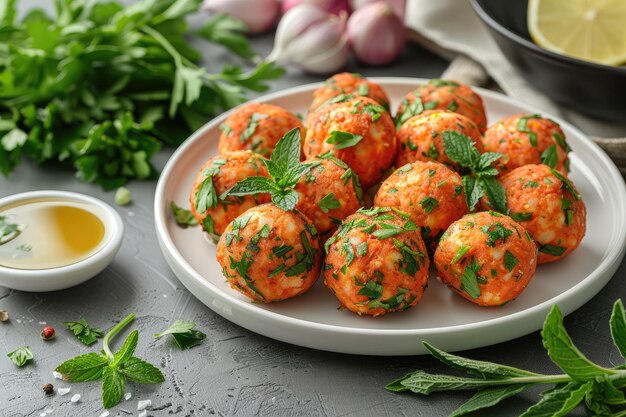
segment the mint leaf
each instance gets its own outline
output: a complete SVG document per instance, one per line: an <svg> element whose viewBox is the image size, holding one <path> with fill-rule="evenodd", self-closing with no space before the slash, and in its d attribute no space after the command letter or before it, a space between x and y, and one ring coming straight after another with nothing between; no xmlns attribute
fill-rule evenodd
<svg viewBox="0 0 626 417"><path fill-rule="evenodd" d="M363 136L341 131L332 131L329 136L325 141L330 144L336 144L335 149L338 150L354 146L360 142L363 138Z"/></svg>
<svg viewBox="0 0 626 417"><path fill-rule="evenodd" d="M192 322L185 322L181 320L176 320L174 324L164 331L153 336L158 339L168 334L172 335L175 344L182 350L190 348L200 344L206 337L205 334L195 329L196 324Z"/></svg>
<svg viewBox="0 0 626 417"><path fill-rule="evenodd" d="M622 357L626 359L626 316L621 298L614 303L612 314L610 320L610 325L611 335L614 343L618 349Z"/></svg>
<svg viewBox="0 0 626 417"><path fill-rule="evenodd" d="M124 394L124 390L126 385L126 377L121 373L118 370L115 366L109 365L110 366L105 366L102 372L102 403L104 408L108 409L118 404L121 400Z"/></svg>
<svg viewBox="0 0 626 417"><path fill-rule="evenodd" d="M110 360L104 355L96 353L89 353L87 354L80 355L64 362L55 369L58 372L62 374L64 380L71 382L84 382L99 379L102 377L102 372L104 368Z"/></svg>
<svg viewBox="0 0 626 417"><path fill-rule="evenodd" d="M79 341L88 346L90 346L96 342L98 338L102 337L103 333L99 328L95 327L90 327L84 318L81 317L77 322L61 322L67 325L70 330L72 331Z"/></svg>
<svg viewBox="0 0 626 417"><path fill-rule="evenodd" d="M228 196L236 196L255 195L261 193L269 193L276 192L278 187L276 185L270 178L253 176L244 179L236 184L230 189L223 193L219 198L223 200Z"/></svg>
<svg viewBox="0 0 626 417"><path fill-rule="evenodd" d="M132 357L127 360L119 367L119 371L130 380L134 382L150 384L163 382L165 379L163 374L159 369L147 362L135 357Z"/></svg>
<svg viewBox="0 0 626 417"><path fill-rule="evenodd" d="M466 202L470 211L474 211L480 199L484 193L484 181L478 181L474 178L468 175L464 175L461 179L466 198Z"/></svg>
<svg viewBox="0 0 626 417"><path fill-rule="evenodd" d="M298 192L291 190L289 191L281 191L273 193L271 196L272 203L273 203L279 208L286 211L293 210L297 204L298 198Z"/></svg>
<svg viewBox="0 0 626 417"><path fill-rule="evenodd" d="M428 196L423 199L419 203L422 209L424 209L425 213L428 214L434 209L438 206L439 203L440 202L432 197Z"/></svg>
<svg viewBox="0 0 626 417"><path fill-rule="evenodd" d="M176 222L180 227L185 228L191 226L197 226L198 224L197 219L193 215L193 214L190 210L186 210L176 205L177 204L173 201L169 204L173 215Z"/></svg>
<svg viewBox="0 0 626 417"><path fill-rule="evenodd" d="M501 387L487 388L479 391L466 402L450 414L449 417L456 417L468 414L478 410L494 406L503 400L518 394L531 385L529 384L515 384L511 385L505 385Z"/></svg>
<svg viewBox="0 0 626 417"><path fill-rule="evenodd" d="M28 346L22 346L7 354L8 357L13 361L16 366L21 367L25 365L28 361L33 360L34 357Z"/></svg>
<svg viewBox="0 0 626 417"><path fill-rule="evenodd" d="M587 359L574 345L571 339L563 325L563 320L561 312L557 305L554 305L546 318L543 328L541 332L543 343L552 361L576 381L586 381L605 374L608 370L598 366Z"/></svg>
<svg viewBox="0 0 626 417"><path fill-rule="evenodd" d="M337 209L341 207L341 203L335 198L334 193L329 193L316 203L324 213L328 213L329 211L333 209Z"/></svg>
<svg viewBox="0 0 626 417"><path fill-rule="evenodd" d="M443 131L443 138L445 152L449 159L464 166L474 169L478 167L478 164L481 157L472 140L468 136L456 131Z"/></svg>
<svg viewBox="0 0 626 417"><path fill-rule="evenodd" d="M591 382L583 384L576 382L572 382L559 389L552 390L547 394L543 396L542 400L538 403L532 406L524 413L519 417L558 417L565 416L581 402L591 387Z"/></svg>
<svg viewBox="0 0 626 417"><path fill-rule="evenodd" d="M500 153L492 152L486 152L481 154L479 160L477 164L477 170L478 170L484 173L485 170L492 169L492 164L504 156ZM489 174L492 175L497 175L498 172L496 170L495 174Z"/></svg>
<svg viewBox="0 0 626 417"><path fill-rule="evenodd" d="M138 340L138 330L133 330L129 335L120 349L114 355L114 359L112 363L113 366L118 366L124 363L133 356L137 346Z"/></svg>
<svg viewBox="0 0 626 417"><path fill-rule="evenodd" d="M271 176L277 181L286 175L289 168L299 165L300 160L301 150L301 140L300 131L298 128L294 128L285 134L277 143L272 154L270 161L265 161Z"/></svg>

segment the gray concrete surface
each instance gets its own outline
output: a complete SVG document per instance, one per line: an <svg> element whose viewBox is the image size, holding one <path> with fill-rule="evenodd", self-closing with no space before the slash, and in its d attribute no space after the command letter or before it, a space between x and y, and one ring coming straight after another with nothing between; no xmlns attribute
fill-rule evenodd
<svg viewBox="0 0 626 417"><path fill-rule="evenodd" d="M0 417L38 416L52 408L51 416L98 416L102 412L99 382L69 384L53 379L52 370L65 359L95 350L81 345L59 322L85 316L91 324L107 329L132 311L138 316L133 326L141 331L137 355L159 366L167 378L163 384L150 386L131 384L126 389L133 397L111 410L111 416L138 415L137 400L152 399L148 415L155 416L355 416L373 417L400 416L446 416L472 394L466 392L437 394L426 397L385 392L384 384L418 367L435 373L449 370L430 357L372 357L337 354L303 348L268 339L230 323L197 301L180 283L166 265L155 240L152 206L156 182L130 183L134 201L132 205L118 208L127 228L122 250L108 269L85 284L63 291L48 293L25 293L0 287L0 308L10 311L11 321L0 324ZM576 344L593 360L606 365L620 364L620 358L611 342L608 321L614 299L626 295L626 264L622 266L608 285L588 303L564 320ZM70 170L54 164L38 167L25 162L7 179L0 179L0 197L29 190L54 189L77 191L98 197L114 205L113 195L77 181ZM538 332L506 343L462 353L475 358L497 361L542 372L557 371L545 353ZM368 75L434 77L445 69L445 62L417 47L409 47L396 65L381 69L365 68L353 63L349 69ZM155 341L150 335L168 326L176 317L195 321L208 338L201 346L180 352L166 340ZM531 390L480 416L517 416L537 399L538 390ZM30 345L36 361L18 370L5 354L21 345ZM290 69L287 76L273 84L272 91L322 79ZM226 55L219 49L202 43L207 65L211 67L226 60ZM52 342L42 342L38 336L44 322L56 327L59 336ZM71 386L71 394L47 396L41 390L42 384L51 382L56 388ZM268 51L271 45L271 35L253 39L254 46L261 51ZM157 164L162 167L173 150L168 148L158 155ZM79 403L71 403L70 399L74 393L82 394ZM26 7L37 2L24 0L20 5Z"/></svg>

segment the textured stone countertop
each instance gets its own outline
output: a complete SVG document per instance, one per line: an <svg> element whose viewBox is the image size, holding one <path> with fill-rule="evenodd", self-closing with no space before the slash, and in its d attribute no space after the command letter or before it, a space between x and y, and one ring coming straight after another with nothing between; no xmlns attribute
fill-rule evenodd
<svg viewBox="0 0 626 417"><path fill-rule="evenodd" d="M92 324L106 330L132 311L138 316L133 326L141 331L137 355L159 366L167 377L161 385L127 385L132 397L111 410L111 416L137 415L137 400L151 399L148 415L157 416L352 416L390 417L401 416L446 416L472 394L466 392L433 394L428 397L388 393L383 386L393 379L418 368L433 372L448 372L447 368L427 356L401 357L367 357L323 352L274 341L232 324L206 307L191 295L170 271L157 245L153 221L153 200L156 182L136 182L129 184L134 202L128 207L115 206L112 194L75 180L71 170L55 165L40 167L25 162L7 179L0 178L0 197L31 190L46 189L70 190L98 197L116 207L124 220L126 233L122 249L112 264L97 277L79 286L63 291L47 293L26 293L0 287L0 308L10 311L11 321L0 324L0 417L37 416L52 408L51 416L98 416L102 412L99 382L69 384L53 379L52 370L65 359L94 350L80 344L59 322L84 317ZM626 263L622 264L612 280L596 297L565 319L565 324L576 344L593 360L603 364L619 363L620 358L612 344L608 325L612 304L616 298L626 296ZM539 332L498 345L461 353L479 359L492 360L537 371L557 372L543 349ZM353 63L348 69L369 76L398 76L435 77L445 69L446 62L417 47L411 45L396 65L381 69L365 68ZM154 340L150 335L169 325L176 318L192 319L208 336L200 347L180 352L166 340ZM537 399L538 390L530 390L481 415L498 416L518 415ZM35 354L35 361L18 370L5 354L21 345L29 345ZM273 84L272 91L323 79L290 69L288 75ZM211 67L227 59L222 50L202 43L206 64ZM57 327L57 339L47 343L40 340L39 333L44 322ZM40 386L50 382L57 388L71 386L70 395L45 396ZM253 39L256 50L267 52L271 45L271 35ZM161 168L173 151L167 148L158 155L157 164ZM82 396L78 404L69 401L75 392ZM23 0L19 5L26 7L39 2Z"/></svg>

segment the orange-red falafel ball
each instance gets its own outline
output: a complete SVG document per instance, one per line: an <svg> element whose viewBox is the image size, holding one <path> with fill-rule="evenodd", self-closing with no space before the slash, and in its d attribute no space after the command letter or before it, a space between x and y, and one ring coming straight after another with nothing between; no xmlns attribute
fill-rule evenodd
<svg viewBox="0 0 626 417"><path fill-rule="evenodd" d="M506 193L508 209L511 217L519 222L534 237L539 249L538 264L546 263L562 259L578 247L586 232L586 208L582 198L573 185L565 176L545 165L527 165L516 169L501 177L500 181Z"/></svg>
<svg viewBox="0 0 626 417"><path fill-rule="evenodd" d="M235 197L231 195L224 200L219 199L221 194L233 187L238 182L250 176L268 176L267 169L261 160L265 159L259 154L248 150L244 151L229 152L210 158L199 170L190 194L191 211L198 222L214 239L223 233L228 224L234 219L247 210L259 204L269 202L269 194L261 194L254 196Z"/></svg>
<svg viewBox="0 0 626 417"><path fill-rule="evenodd" d="M298 192L298 201L295 207L312 221L320 235L324 235L335 230L342 221L361 207L362 190L360 188L359 180L355 173L342 161L335 158L330 154L325 157L331 159L317 159L305 161L305 163L317 163L318 165L310 170L298 183L295 187L295 191Z"/></svg>
<svg viewBox="0 0 626 417"><path fill-rule="evenodd" d="M343 94L362 97L368 97L372 99L388 110L389 110L390 101L386 93L380 85L370 81L361 75L356 73L349 73L345 72L336 74L324 81L324 85L313 92L313 101L310 106L309 111L310 113L315 111L323 104L334 98Z"/></svg>
<svg viewBox="0 0 626 417"><path fill-rule="evenodd" d="M325 106L311 115L304 143L304 152L308 160L312 158L330 151L339 159L343 161L356 172L365 188L369 187L382 178L395 159L397 149L394 124L390 115L384 108L374 101L365 97L359 97Z"/></svg>
<svg viewBox="0 0 626 417"><path fill-rule="evenodd" d="M570 149L566 142L564 133L558 124L552 120L533 114L526 115L519 114L502 119L487 129L483 139L484 152L497 152L504 155L498 162L498 167L504 173L525 165L546 163L562 173L567 173L569 169L569 161L567 155Z"/></svg>
<svg viewBox="0 0 626 417"><path fill-rule="evenodd" d="M437 79L432 79L428 83L418 86L416 90L407 94L401 102L396 114L396 126L400 127L401 125L412 117L425 111L434 109L449 110L463 115L472 120L477 126L481 133L486 130L487 123L485 109L481 97L468 86L462 83L456 81Z"/></svg>
<svg viewBox="0 0 626 417"><path fill-rule="evenodd" d="M416 161L433 161L442 163L456 170L458 166L447 157L444 146L443 135L444 131L456 131L471 138L479 152L483 154L482 135L474 122L461 114L443 110L434 110L425 112L411 118L399 128L396 135L399 143L399 149L396 161L397 167Z"/></svg>
<svg viewBox="0 0 626 417"><path fill-rule="evenodd" d="M278 106L262 103L250 103L236 108L220 126L222 132L219 141L219 154L230 151L249 149L259 153L264 156L269 157L278 141L289 131L298 127L302 136L304 136L304 128L300 119L288 111Z"/></svg>
<svg viewBox="0 0 626 417"><path fill-rule="evenodd" d="M492 211L469 214L453 223L442 237L434 257L434 262L439 280L461 296L474 303L483 306L499 306L518 297L528 284L534 274L537 264L537 251L534 241L522 226L507 216Z"/></svg>
<svg viewBox="0 0 626 417"><path fill-rule="evenodd" d="M345 220L338 230L326 243L327 256L324 267L325 284L346 308L358 314L377 316L396 311L403 311L417 304L420 300L427 285L429 264L428 257L418 229L409 218L409 214L399 213L389 208L374 208L369 210L362 209Z"/></svg>
<svg viewBox="0 0 626 417"><path fill-rule="evenodd" d="M439 163L418 161L399 168L383 182L374 199L374 205L380 207L393 207L409 214L417 226L421 227L422 235L428 246L433 249L442 233L447 229L449 225L469 212L464 193L461 178L457 173Z"/></svg>
<svg viewBox="0 0 626 417"><path fill-rule="evenodd" d="M305 216L295 211L284 211L271 204L264 204L251 209L235 219L227 228L221 237L217 247L217 259L222 268L223 273L232 288L254 300L266 303L279 301L303 294L314 284L320 273L323 257L315 227Z"/></svg>

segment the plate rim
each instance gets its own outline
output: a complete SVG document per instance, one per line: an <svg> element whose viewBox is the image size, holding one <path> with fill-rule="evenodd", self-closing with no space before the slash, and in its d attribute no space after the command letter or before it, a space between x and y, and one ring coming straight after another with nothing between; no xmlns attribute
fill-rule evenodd
<svg viewBox="0 0 626 417"><path fill-rule="evenodd" d="M193 279L195 284L205 288L213 298L263 318L312 330L355 335L380 336L418 336L471 331L478 328L493 327L548 311L553 304L563 304L563 300L569 300L572 293L577 293L598 284L599 276L611 272L594 294L573 308L561 308L564 314L570 313L595 296L613 276L626 251L626 219L621 218L620 227L614 235L618 241L616 245L612 246L595 269L579 283L550 299L523 310L503 316L472 323L459 324L450 326L413 329L376 329L361 327L350 327L316 322L288 316L258 307L246 300L230 298L188 264L178 249L167 231L167 212L168 202L164 199L165 189L169 176L174 169L178 160L191 147L208 131L219 125L236 107L207 122L182 143L170 157L162 171L157 184L154 202L155 227L161 250L169 265L170 257ZM602 180L607 183L617 185L611 198L619 204L619 197L626 202L626 185L618 169L606 153L585 134L570 123L537 108L497 92L471 86L479 95L515 106L528 112L539 113L556 120L562 125L576 132L593 152L593 156L598 158L610 175ZM239 106L252 102L266 102L313 90L321 86L324 82L315 82L287 88L249 100ZM406 85L413 88L429 79L406 77L367 77L371 81L384 85ZM176 270L170 263L171 268L185 287L197 298L184 279L176 274ZM210 305L206 305L219 314L224 314ZM254 329L249 329L258 333L265 334ZM620 230L623 237L619 242ZM230 317L225 317L230 321L235 321ZM291 343L299 343L286 340Z"/></svg>

